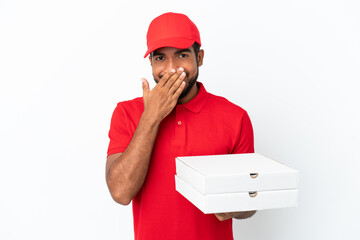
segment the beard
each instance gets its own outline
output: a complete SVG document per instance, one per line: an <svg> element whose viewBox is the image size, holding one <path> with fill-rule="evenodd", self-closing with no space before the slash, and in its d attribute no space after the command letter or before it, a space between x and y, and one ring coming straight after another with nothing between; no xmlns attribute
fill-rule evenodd
<svg viewBox="0 0 360 240"><path fill-rule="evenodd" d="M193 86L196 82L198 77L198 69L197 72L195 76L188 81L188 84L184 89L180 95L179 98L180 99L184 97L189 93Z"/></svg>
<svg viewBox="0 0 360 240"><path fill-rule="evenodd" d="M197 71L195 76L190 79L189 80L186 87L184 89L180 95L179 98L180 99L184 97L189 93L193 86L197 81L199 73L199 69L197 67ZM154 80L157 85L158 81L153 75ZM188 72L186 72L187 77L188 76Z"/></svg>

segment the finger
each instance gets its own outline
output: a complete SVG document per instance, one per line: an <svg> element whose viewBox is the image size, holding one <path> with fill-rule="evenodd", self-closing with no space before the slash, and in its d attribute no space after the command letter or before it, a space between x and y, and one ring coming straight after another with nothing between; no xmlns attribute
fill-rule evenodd
<svg viewBox="0 0 360 240"><path fill-rule="evenodd" d="M182 72L179 77L174 83L171 87L170 92L172 94L174 94L181 85L184 80L186 76L186 73L184 72Z"/></svg>
<svg viewBox="0 0 360 240"><path fill-rule="evenodd" d="M171 70L163 75L160 79L157 85L157 86L162 87L165 85L172 75L173 76L176 72L176 70L175 69L171 69Z"/></svg>
<svg viewBox="0 0 360 240"><path fill-rule="evenodd" d="M225 218L222 213L216 213L215 215L219 221L224 221L225 219Z"/></svg>
<svg viewBox="0 0 360 240"><path fill-rule="evenodd" d="M145 78L141 78L142 83L143 95L144 96L148 95L147 94L150 90L149 84L147 80Z"/></svg>
<svg viewBox="0 0 360 240"><path fill-rule="evenodd" d="M185 82L183 81L180 85L179 87L173 95L173 99L176 99L177 100L183 91L185 87Z"/></svg>
<svg viewBox="0 0 360 240"><path fill-rule="evenodd" d="M165 84L164 87L168 88L166 89L171 89L171 88L173 85L181 75L184 71L185 70L181 67L179 68L178 68L175 74L173 74Z"/></svg>

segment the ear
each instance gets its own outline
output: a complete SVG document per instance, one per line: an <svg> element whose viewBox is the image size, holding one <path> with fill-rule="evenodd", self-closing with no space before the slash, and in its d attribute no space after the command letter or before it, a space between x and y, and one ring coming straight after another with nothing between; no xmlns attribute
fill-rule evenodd
<svg viewBox="0 0 360 240"><path fill-rule="evenodd" d="M201 50L199 50L197 58L198 64L198 66L202 66L203 65L204 51L202 48Z"/></svg>
<svg viewBox="0 0 360 240"><path fill-rule="evenodd" d="M150 53L149 58L150 64L152 67L152 58Z"/></svg>

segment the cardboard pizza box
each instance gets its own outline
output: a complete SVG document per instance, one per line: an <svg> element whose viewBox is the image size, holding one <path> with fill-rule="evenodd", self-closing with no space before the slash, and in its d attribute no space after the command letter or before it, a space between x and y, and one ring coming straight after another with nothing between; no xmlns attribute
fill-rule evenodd
<svg viewBox="0 0 360 240"><path fill-rule="evenodd" d="M257 153L249 154L212 155L204 156L176 157L176 174L175 178L176 186L176 190L179 192L201 210L205 213L210 213L240 211L290 207L298 206L298 189L299 175L298 171Z"/></svg>
<svg viewBox="0 0 360 240"><path fill-rule="evenodd" d="M299 179L297 170L286 166L279 162L266 157L257 153L251 153L249 154L239 154L217 155L182 157L176 157L176 175L187 182L203 194L216 193L225 193L249 191L260 191L273 190L292 189L297 188Z"/></svg>

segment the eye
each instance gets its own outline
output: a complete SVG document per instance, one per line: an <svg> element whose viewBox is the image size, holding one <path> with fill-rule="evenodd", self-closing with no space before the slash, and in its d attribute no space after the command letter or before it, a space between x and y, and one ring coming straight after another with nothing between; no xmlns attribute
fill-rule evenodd
<svg viewBox="0 0 360 240"><path fill-rule="evenodd" d="M185 58L189 56L188 55L184 53L183 53L179 54L180 59L181 58Z"/></svg>
<svg viewBox="0 0 360 240"><path fill-rule="evenodd" d="M162 56L157 56L154 58L157 62L158 61L164 60L164 57Z"/></svg>

